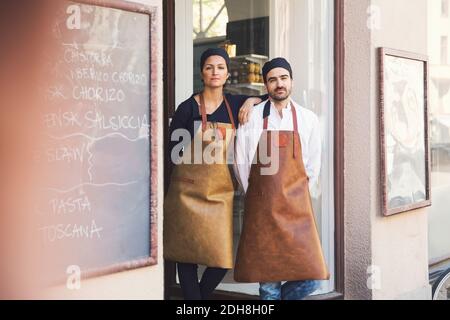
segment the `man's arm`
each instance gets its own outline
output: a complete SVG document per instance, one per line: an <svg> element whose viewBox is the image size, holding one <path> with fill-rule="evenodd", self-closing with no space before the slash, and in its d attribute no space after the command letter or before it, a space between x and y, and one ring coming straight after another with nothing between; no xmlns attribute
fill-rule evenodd
<svg viewBox="0 0 450 320"><path fill-rule="evenodd" d="M248 124L246 125L241 125L237 131L237 136L235 146L235 160L234 169L236 177L240 185L246 193L248 186L248 181L250 170L250 163L248 160L248 141L247 136L248 128Z"/></svg>

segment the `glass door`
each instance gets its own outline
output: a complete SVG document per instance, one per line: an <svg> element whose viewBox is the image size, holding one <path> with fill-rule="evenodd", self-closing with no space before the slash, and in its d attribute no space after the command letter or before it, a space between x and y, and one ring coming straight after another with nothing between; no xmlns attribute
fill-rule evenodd
<svg viewBox="0 0 450 320"><path fill-rule="evenodd" d="M334 291L335 270L334 233L335 229L334 212L334 94L334 10L333 1L325 0L176 0L175 5L175 78L176 106L201 89L201 84L198 65L201 53L207 48L221 46L227 49L231 57L231 77L226 87L227 92L237 94L258 95L265 92L261 74L262 65L269 59L280 56L287 58L292 63L294 80L293 99L300 105L311 110L319 117L322 130L322 167L319 182L311 191L312 200L327 264L330 270L331 277L329 281L323 281L322 286L315 294L321 294ZM238 284L233 281L233 274L231 270L217 289L224 291L258 295L258 284ZM234 234L236 251L241 231L243 214L243 194L237 190L235 197L234 210Z"/></svg>

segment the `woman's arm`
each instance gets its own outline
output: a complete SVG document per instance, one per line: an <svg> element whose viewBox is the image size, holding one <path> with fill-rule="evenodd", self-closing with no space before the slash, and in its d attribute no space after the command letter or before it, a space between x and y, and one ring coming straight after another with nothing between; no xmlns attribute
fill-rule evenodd
<svg viewBox="0 0 450 320"><path fill-rule="evenodd" d="M254 106L268 99L269 96L267 94L265 95L254 97L244 96L242 97L246 98L245 102L242 105L239 111L238 120L239 118L239 123L242 125L248 122L249 121L249 117Z"/></svg>
<svg viewBox="0 0 450 320"><path fill-rule="evenodd" d="M238 118L241 125L245 124L249 121L249 117L254 106L262 102L263 100L258 97L253 97L255 98L248 98L240 108Z"/></svg>
<svg viewBox="0 0 450 320"><path fill-rule="evenodd" d="M239 95L227 94L227 97L232 105L233 113L234 115L241 124L245 124L248 120L251 110L254 106L268 99L268 95L256 96Z"/></svg>

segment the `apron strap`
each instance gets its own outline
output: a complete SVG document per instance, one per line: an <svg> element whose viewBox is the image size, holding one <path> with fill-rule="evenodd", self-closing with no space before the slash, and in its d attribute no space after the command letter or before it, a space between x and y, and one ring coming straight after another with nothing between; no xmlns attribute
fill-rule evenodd
<svg viewBox="0 0 450 320"><path fill-rule="evenodd" d="M294 160L297 156L297 146L295 137L298 133L298 124L297 113L294 105L291 101L291 108L293 120L293 130L294 128L293 135L293 150Z"/></svg>
<svg viewBox="0 0 450 320"><path fill-rule="evenodd" d="M200 111L202 119L202 131L205 132L207 128L207 122L206 107L204 101L203 93L200 93L199 98L200 96Z"/></svg>
<svg viewBox="0 0 450 320"><path fill-rule="evenodd" d="M267 130L268 128L268 117L270 116L270 112L271 102L272 101L268 100L265 105L263 115L264 123L263 130Z"/></svg>
<svg viewBox="0 0 450 320"><path fill-rule="evenodd" d="M200 96L200 111L202 119L202 128L203 132L205 132L207 128L207 123L206 106L204 100L203 93L200 93L199 98ZM228 101L224 95L223 97L226 107L232 126L233 130L237 129L236 128L236 127L233 115Z"/></svg>
<svg viewBox="0 0 450 320"><path fill-rule="evenodd" d="M223 97L228 113L232 126L233 130L237 129L236 128L235 122L232 112L231 108L227 99L225 95Z"/></svg>
<svg viewBox="0 0 450 320"><path fill-rule="evenodd" d="M293 155L295 159L297 156L297 146L296 142L295 137L298 133L298 124L297 113L294 105L291 100L291 109L293 121ZM264 116L264 121L263 130L267 131L268 127L268 119L270 115L270 108L271 104L270 99L266 104L264 109L263 118Z"/></svg>

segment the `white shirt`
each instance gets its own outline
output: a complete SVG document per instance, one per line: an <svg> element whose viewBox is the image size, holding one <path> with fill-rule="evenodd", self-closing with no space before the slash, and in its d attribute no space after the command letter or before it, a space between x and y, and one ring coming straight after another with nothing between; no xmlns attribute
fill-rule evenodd
<svg viewBox="0 0 450 320"><path fill-rule="evenodd" d="M241 125L237 131L236 150L236 162L234 166L236 177L246 193L248 187L248 182L251 166L255 156L260 138L263 131L263 126L264 122L263 118L264 108L267 102L267 100L253 108L250 115L249 120L245 125ZM321 164L321 144L320 127L318 117L311 111L298 105L292 101L296 109L298 125L298 130L302 147L302 156L305 167L306 173L309 179L309 189L316 184L319 176ZM293 131L293 122L290 102L282 111L282 118L272 102L268 123L268 131Z"/></svg>

